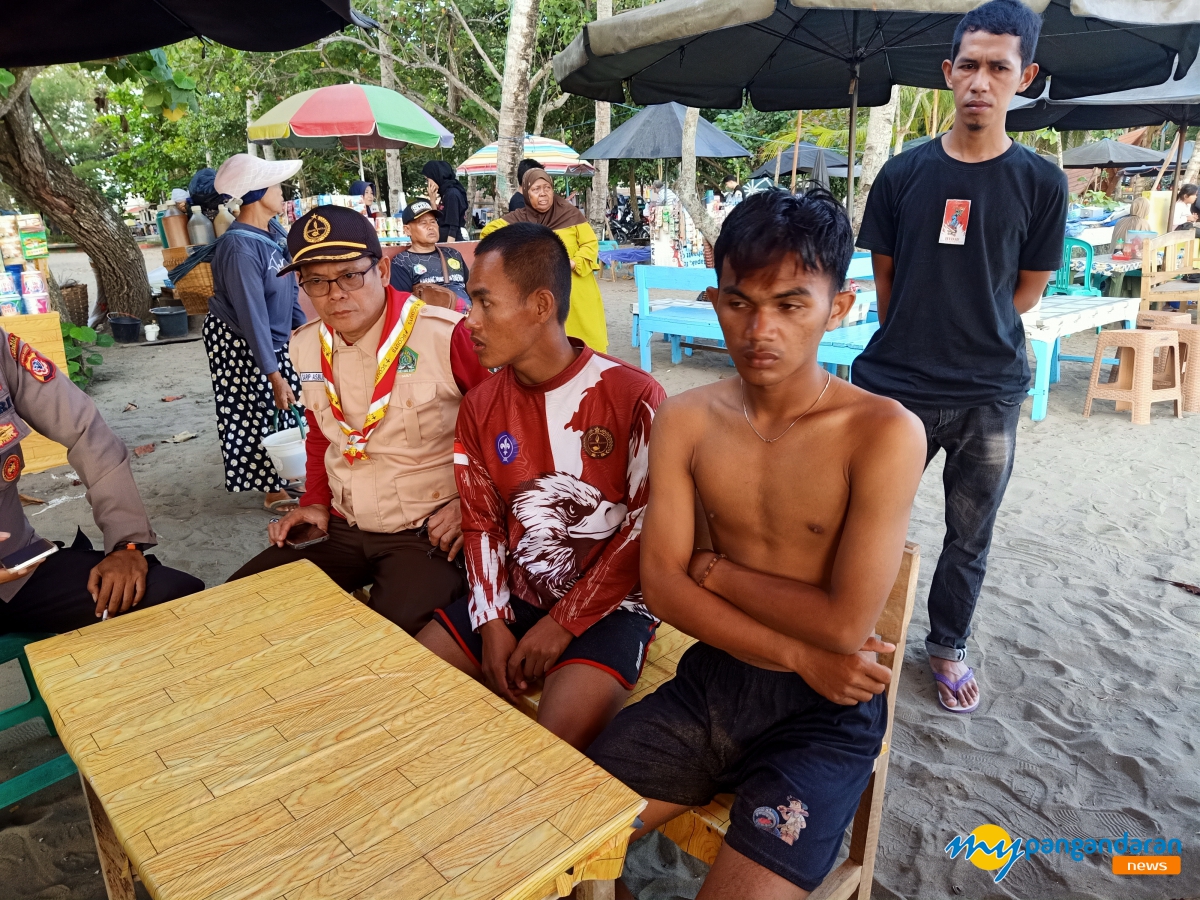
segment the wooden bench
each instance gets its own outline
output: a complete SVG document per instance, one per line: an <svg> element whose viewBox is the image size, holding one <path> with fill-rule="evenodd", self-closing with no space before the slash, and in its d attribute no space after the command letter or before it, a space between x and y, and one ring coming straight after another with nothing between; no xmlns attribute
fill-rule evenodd
<svg viewBox="0 0 1200 900"><path fill-rule="evenodd" d="M1149 310L1168 302L1179 302L1179 310L1187 310L1190 303L1200 305L1200 283L1179 280L1184 276L1200 275L1200 260L1197 253L1197 241L1194 230L1190 228L1185 231L1173 231L1144 242L1142 255L1141 310Z"/></svg>
<svg viewBox="0 0 1200 900"><path fill-rule="evenodd" d="M896 697L903 659L907 630L913 609L920 562L920 547L907 541L897 576L876 626L876 632L882 639L895 645L896 653L879 655L879 662L891 669L892 679L887 691L888 724L872 776L860 799L859 806L852 825L849 855L809 896L811 900L869 900L882 812ZM734 799L733 794L722 794L707 805L680 815L659 829L683 850L711 865L722 845ZM696 640L663 621L647 653L647 661L635 690L625 705L632 705L674 676L679 659ZM531 692L521 698L520 709L535 719L541 692Z"/></svg>

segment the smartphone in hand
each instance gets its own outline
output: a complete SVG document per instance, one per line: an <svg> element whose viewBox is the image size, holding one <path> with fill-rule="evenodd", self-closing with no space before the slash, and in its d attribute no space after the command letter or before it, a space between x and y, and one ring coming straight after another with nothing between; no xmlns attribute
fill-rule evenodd
<svg viewBox="0 0 1200 900"><path fill-rule="evenodd" d="M328 539L328 533L321 529L316 524L305 522L290 528L285 539L286 546L297 550L306 548L322 542Z"/></svg>
<svg viewBox="0 0 1200 900"><path fill-rule="evenodd" d="M11 553L0 559L0 565L11 572L18 572L31 566L58 551L59 547L47 539L39 538L27 546Z"/></svg>

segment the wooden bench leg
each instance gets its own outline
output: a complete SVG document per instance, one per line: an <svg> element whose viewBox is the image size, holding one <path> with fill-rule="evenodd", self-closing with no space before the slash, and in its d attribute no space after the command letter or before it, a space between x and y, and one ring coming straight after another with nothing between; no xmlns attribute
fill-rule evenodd
<svg viewBox="0 0 1200 900"><path fill-rule="evenodd" d="M615 900L615 880L590 880L579 883L575 888L573 896L576 900Z"/></svg>
<svg viewBox="0 0 1200 900"><path fill-rule="evenodd" d="M101 872L109 900L136 900L130 864L118 840L100 800L81 773L81 780L87 804L93 832L97 847Z"/></svg>

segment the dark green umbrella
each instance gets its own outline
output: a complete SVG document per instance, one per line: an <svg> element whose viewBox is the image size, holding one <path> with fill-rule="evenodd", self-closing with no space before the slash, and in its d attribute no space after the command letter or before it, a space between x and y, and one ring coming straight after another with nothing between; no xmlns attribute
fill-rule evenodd
<svg viewBox="0 0 1200 900"><path fill-rule="evenodd" d="M680 158L682 154L683 121L686 108L677 102L645 107L592 147L580 154L580 158L588 160L617 159L667 159ZM748 157L753 155L707 120L699 118L696 135L696 156L702 158L725 158Z"/></svg>

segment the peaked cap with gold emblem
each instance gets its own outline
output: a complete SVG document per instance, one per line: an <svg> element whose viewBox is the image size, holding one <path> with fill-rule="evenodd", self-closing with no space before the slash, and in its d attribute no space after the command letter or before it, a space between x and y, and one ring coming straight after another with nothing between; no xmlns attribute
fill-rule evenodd
<svg viewBox="0 0 1200 900"><path fill-rule="evenodd" d="M345 262L369 256L379 259L383 254L376 231L370 220L360 213L350 208L330 205L316 207L296 221L289 230L287 243L293 262L279 271L281 275L305 264L321 262Z"/></svg>

